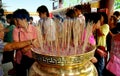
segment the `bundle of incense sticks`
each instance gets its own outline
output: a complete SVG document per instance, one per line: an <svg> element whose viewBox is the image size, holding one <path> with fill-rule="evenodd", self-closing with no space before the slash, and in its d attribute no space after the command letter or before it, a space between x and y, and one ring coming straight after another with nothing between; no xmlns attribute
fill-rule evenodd
<svg viewBox="0 0 120 76"><path fill-rule="evenodd" d="M37 28L36 26L38 33L38 41L40 46L39 48L39 52L43 54L59 56L74 55L84 53L86 52L86 48L91 46L88 46L89 38L91 36L92 32L92 23L88 23L85 29L84 25L81 25L80 21L78 19L74 18L75 19L65 19L63 23L61 24L63 25L59 25L59 21L57 19L54 24L55 26L52 25L53 23L52 21L51 27L50 25L50 30L49 34L50 34L52 35L47 36L48 34L44 34L46 35L45 37L53 36L53 29L54 27L56 31L54 31L55 40L50 40L50 41L46 38L44 38L42 34L42 30L41 26L42 26L39 22L37 26ZM46 26L45 24L44 26ZM61 31L60 29L61 27Z"/></svg>
<svg viewBox="0 0 120 76"><path fill-rule="evenodd" d="M86 32L84 42L82 48L82 52L83 54L86 50L87 45L88 47L89 37L91 36L92 32L92 23L87 23Z"/></svg>

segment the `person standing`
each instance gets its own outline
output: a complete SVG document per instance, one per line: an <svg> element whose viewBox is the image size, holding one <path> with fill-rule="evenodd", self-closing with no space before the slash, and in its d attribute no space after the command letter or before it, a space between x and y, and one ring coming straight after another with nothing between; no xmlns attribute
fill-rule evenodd
<svg viewBox="0 0 120 76"><path fill-rule="evenodd" d="M110 31L108 35L107 36L107 51L110 52L111 46L111 40L114 35L118 33L117 26L117 17L113 15L112 15L109 20Z"/></svg>
<svg viewBox="0 0 120 76"><path fill-rule="evenodd" d="M110 74L110 75L109 74L105 76L108 76L120 76L120 71L119 73L120 67L120 33L116 34L112 37L111 42L111 46L110 55L110 59L107 65L106 64L106 68ZM120 32L120 28L118 28L119 30Z"/></svg>
<svg viewBox="0 0 120 76"><path fill-rule="evenodd" d="M13 12L13 16L15 24L16 27L14 28L13 33L13 38L14 42L17 42L29 40L33 41L32 40L37 38L37 31L35 27L35 26L32 25L28 23L29 21L30 15L29 17L29 12L25 9L17 9L17 10ZM29 69L34 62L34 58L33 60L32 55L31 47L33 46L32 43L30 48L30 46L26 47L28 51L27 52L23 52L23 50L21 49L17 49L15 58L16 66L16 76L27 76L27 70L29 70Z"/></svg>
<svg viewBox="0 0 120 76"><path fill-rule="evenodd" d="M10 24L6 27L5 27L4 31L5 33L4 38L4 42L13 42L13 30L15 27L12 14L7 14L6 17L7 23ZM14 51L6 51L8 52L3 52L3 62L1 63L6 63L12 61L13 67L14 65ZM11 74L14 75L15 74L15 70L13 69L12 69L8 71L8 74L11 75Z"/></svg>
<svg viewBox="0 0 120 76"><path fill-rule="evenodd" d="M2 67L3 53L6 52L10 51L8 52L13 51L17 49L23 49L25 53L27 50L25 50L25 47L30 46L31 46L31 44L33 44L33 46L36 42L36 40L32 40L32 43L31 42L31 40L24 41L18 42L3 42L4 36L4 27L2 23L0 23L0 76L4 76L4 72Z"/></svg>
<svg viewBox="0 0 120 76"><path fill-rule="evenodd" d="M101 76L103 76L105 65L107 57L107 53L106 49L107 51L106 47L107 49L106 45L107 47L106 42L106 38L109 32L108 18L107 14L103 12L99 13L101 14L101 18L100 22L101 24L100 29L97 30L97 41L96 39L97 43L97 49L95 55L96 59L97 57L98 62L96 63L95 64L96 67L98 71L98 75Z"/></svg>
<svg viewBox="0 0 120 76"><path fill-rule="evenodd" d="M82 6L83 5L76 5L75 7L74 5L75 12L77 16L80 21L81 25L83 25L85 28L85 16L83 15Z"/></svg>
<svg viewBox="0 0 120 76"><path fill-rule="evenodd" d="M56 28L55 21L51 18L49 17L49 13L48 9L45 5L41 5L41 6L37 8L37 11L39 14L40 19L39 22L42 32L42 34L44 38L44 40L47 40L48 42L48 43L52 41L53 43L55 41L56 37Z"/></svg>
<svg viewBox="0 0 120 76"><path fill-rule="evenodd" d="M54 43L56 39L56 27L55 23L53 19L49 17L49 13L48 8L44 5L42 5L38 7L37 10L37 11L39 15L40 19L38 23L39 23L40 29L41 30L44 43L42 44L47 43L49 45L53 45L50 43ZM30 69L29 76L34 76L35 75L40 76L38 75L41 74L36 72L40 69L37 67L36 66L36 64L39 66L37 62L35 62ZM33 69L35 66L36 68L37 69Z"/></svg>

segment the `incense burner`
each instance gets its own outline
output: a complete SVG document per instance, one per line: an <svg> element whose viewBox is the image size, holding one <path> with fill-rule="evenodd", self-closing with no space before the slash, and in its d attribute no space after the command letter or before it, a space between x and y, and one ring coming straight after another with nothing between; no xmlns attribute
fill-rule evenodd
<svg viewBox="0 0 120 76"><path fill-rule="evenodd" d="M39 69L39 75L42 76L48 76L46 75L51 76L98 76L96 69L93 64L93 63L90 62L91 58L94 57L94 53L96 48L94 47L93 49L85 53L76 55L66 56L57 56L45 55L38 53L34 51L33 52L33 56L37 62L38 63L34 66L38 67L36 68Z"/></svg>

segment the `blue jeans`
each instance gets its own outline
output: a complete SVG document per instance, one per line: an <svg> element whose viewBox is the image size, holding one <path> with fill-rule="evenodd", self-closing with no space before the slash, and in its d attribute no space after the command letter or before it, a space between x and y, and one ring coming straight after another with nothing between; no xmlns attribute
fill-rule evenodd
<svg viewBox="0 0 120 76"><path fill-rule="evenodd" d="M98 76L103 76L103 72L105 67L105 61L104 57L99 56L101 55L95 54L95 58L96 57L98 61L99 62L95 63L96 68L98 72Z"/></svg>

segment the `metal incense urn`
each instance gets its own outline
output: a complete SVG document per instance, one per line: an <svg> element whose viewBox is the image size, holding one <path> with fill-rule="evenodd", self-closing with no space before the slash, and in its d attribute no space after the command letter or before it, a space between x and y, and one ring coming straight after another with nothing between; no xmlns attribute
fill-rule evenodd
<svg viewBox="0 0 120 76"><path fill-rule="evenodd" d="M57 56L45 55L38 53L34 51L33 52L33 57L35 58L36 62L34 65L34 72L37 72L35 73L39 75L36 76L98 76L97 71L93 63L90 61L93 56L94 58L94 53L96 48L94 47L93 49L85 53L76 55L68 56Z"/></svg>

